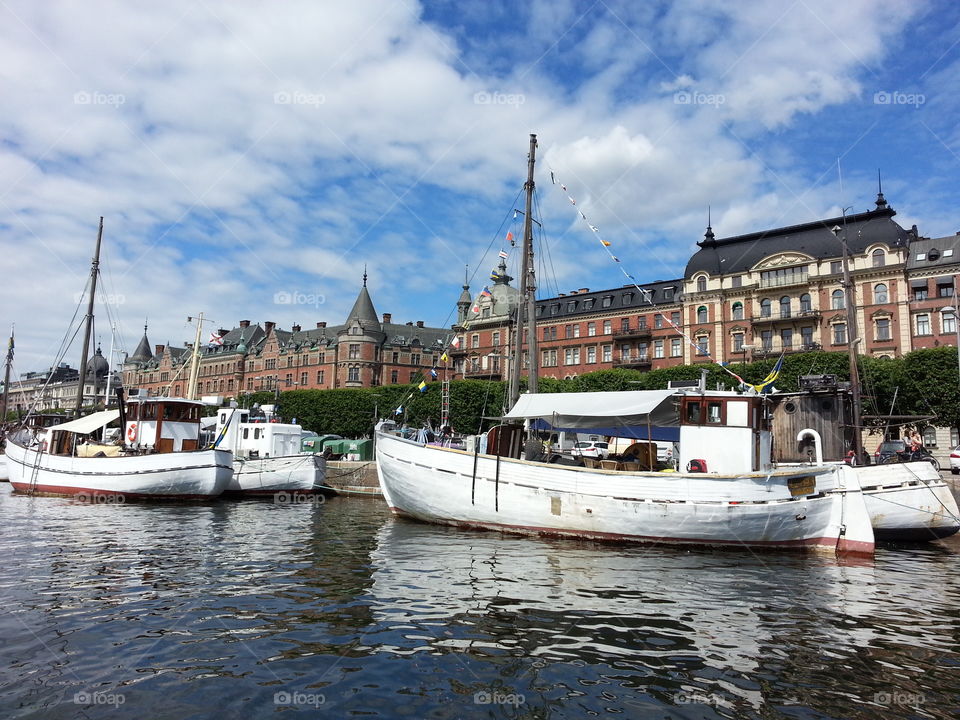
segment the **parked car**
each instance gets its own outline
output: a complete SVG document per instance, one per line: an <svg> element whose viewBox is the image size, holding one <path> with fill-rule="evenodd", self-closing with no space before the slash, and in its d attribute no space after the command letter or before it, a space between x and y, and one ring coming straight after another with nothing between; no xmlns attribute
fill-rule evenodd
<svg viewBox="0 0 960 720"><path fill-rule="evenodd" d="M931 463L936 470L940 471L940 464L926 448L922 447L911 449L903 439L882 442L875 453L875 464L887 464L901 462L910 462L925 461Z"/></svg>
<svg viewBox="0 0 960 720"><path fill-rule="evenodd" d="M955 475L960 474L960 445L959 447L954 448L950 455L950 467L951 473Z"/></svg>
<svg viewBox="0 0 960 720"><path fill-rule="evenodd" d="M607 458L609 454L609 444L605 441L582 441L576 443L571 452L574 457L582 457L602 459Z"/></svg>
<svg viewBox="0 0 960 720"><path fill-rule="evenodd" d="M902 439L896 440L889 440L881 442L874 454L874 464L882 464L891 457L896 456L907 451L907 447L906 442Z"/></svg>

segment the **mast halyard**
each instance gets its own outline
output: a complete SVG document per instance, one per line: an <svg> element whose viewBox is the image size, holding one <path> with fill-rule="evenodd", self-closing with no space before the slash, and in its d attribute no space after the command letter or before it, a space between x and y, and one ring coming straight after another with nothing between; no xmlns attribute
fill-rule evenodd
<svg viewBox="0 0 960 720"><path fill-rule="evenodd" d="M855 287L852 281L849 266L849 254L847 242L845 208L843 214L843 228L834 228L834 233L841 239L842 247L842 265L846 312L849 372L852 396L853 447L857 464L861 464L866 461L863 456L862 435L862 406L861 391L857 358L857 345L859 341L857 327L855 296Z"/></svg>
<svg viewBox="0 0 960 720"><path fill-rule="evenodd" d="M190 373L188 382L186 398L190 400L195 400L199 373L200 350L199 350L202 328L203 318L203 314L201 311L197 318L197 327L194 344L192 350L191 356ZM192 319L193 318L188 318L188 322Z"/></svg>
<svg viewBox="0 0 960 720"><path fill-rule="evenodd" d="M83 402L85 383L85 379L92 327L95 295L96 291L97 279L99 272L99 261L103 228L103 217L100 218L96 245L91 267L90 296L89 294L87 313L85 319L85 331L79 370L78 387L74 417L79 418Z"/></svg>
<svg viewBox="0 0 960 720"><path fill-rule="evenodd" d="M532 209L532 202L535 185L534 180L535 158L537 143L536 135L531 133L528 160L528 174L525 186L526 195L525 202L524 230L521 272L520 302L517 309L517 325L511 365L510 393L509 406L513 407L519 399L520 391L520 380L523 357L523 334L526 327L529 362L528 392L537 392L537 359L535 309L535 268L533 248Z"/></svg>

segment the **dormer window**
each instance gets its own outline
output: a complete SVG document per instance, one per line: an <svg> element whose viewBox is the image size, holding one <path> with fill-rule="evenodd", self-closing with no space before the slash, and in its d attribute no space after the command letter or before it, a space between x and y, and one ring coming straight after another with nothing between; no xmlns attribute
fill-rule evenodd
<svg viewBox="0 0 960 720"><path fill-rule="evenodd" d="M705 276L700 276L697 280L697 292L706 292L707 286L707 280Z"/></svg>
<svg viewBox="0 0 960 720"><path fill-rule="evenodd" d="M612 306L613 297L612 295L608 295L603 297L602 302L602 307L607 308Z"/></svg>

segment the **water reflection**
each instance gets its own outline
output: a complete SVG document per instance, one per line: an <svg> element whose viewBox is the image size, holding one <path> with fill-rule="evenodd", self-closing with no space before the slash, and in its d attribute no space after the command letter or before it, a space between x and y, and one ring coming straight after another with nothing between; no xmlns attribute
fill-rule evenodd
<svg viewBox="0 0 960 720"><path fill-rule="evenodd" d="M605 545L469 532L394 520L379 501L339 499L324 504L280 505L268 501L195 505L92 506L65 499L14 497L0 491L0 589L3 593L0 700L6 718L258 716L283 710L380 717L581 717L595 715L678 717L956 717L960 586L957 544L881 551L875 563L848 567L828 558ZM123 695L123 704L74 703L77 693L98 693Z"/></svg>

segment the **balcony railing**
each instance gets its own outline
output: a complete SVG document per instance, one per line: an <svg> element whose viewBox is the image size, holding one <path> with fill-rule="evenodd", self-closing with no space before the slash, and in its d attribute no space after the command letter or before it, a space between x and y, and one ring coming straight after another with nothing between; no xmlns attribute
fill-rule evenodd
<svg viewBox="0 0 960 720"><path fill-rule="evenodd" d="M761 277L759 284L760 288L767 288L780 287L808 283L808 271L804 270L802 272L798 271L781 276L765 278Z"/></svg>
<svg viewBox="0 0 960 720"><path fill-rule="evenodd" d="M652 328L648 327L642 327L644 328L614 330L611 334L614 339L621 338L636 338L641 339L650 337L652 333Z"/></svg>
<svg viewBox="0 0 960 720"><path fill-rule="evenodd" d="M649 367L651 364L651 359L649 355L645 354L637 354L633 355L623 355L614 358L613 363L614 367Z"/></svg>
<svg viewBox="0 0 960 720"><path fill-rule="evenodd" d="M796 312L788 310L784 311L773 312L769 315L752 316L750 319L753 324L784 322L786 321L793 322L806 319L819 319L822 315L821 311L817 310L803 310Z"/></svg>
<svg viewBox="0 0 960 720"><path fill-rule="evenodd" d="M485 368L478 366L469 365L464 368L464 376L470 378L495 378L501 376L501 368L499 364L495 364Z"/></svg>

